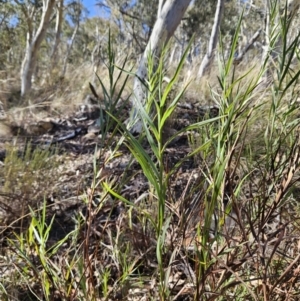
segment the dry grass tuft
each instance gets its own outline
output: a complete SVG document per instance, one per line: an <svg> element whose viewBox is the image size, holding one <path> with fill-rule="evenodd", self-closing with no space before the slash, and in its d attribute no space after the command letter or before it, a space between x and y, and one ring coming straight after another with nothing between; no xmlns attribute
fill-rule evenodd
<svg viewBox="0 0 300 301"><path fill-rule="evenodd" d="M29 213L29 207L33 210L39 208L41 200L50 196L55 192L55 187L59 179L59 163L53 153L54 150L44 150L31 144L28 142L22 150L7 144L6 151L6 155L3 166L0 167L1 188L0 195L0 219L2 225L7 225L15 221L19 221Z"/></svg>

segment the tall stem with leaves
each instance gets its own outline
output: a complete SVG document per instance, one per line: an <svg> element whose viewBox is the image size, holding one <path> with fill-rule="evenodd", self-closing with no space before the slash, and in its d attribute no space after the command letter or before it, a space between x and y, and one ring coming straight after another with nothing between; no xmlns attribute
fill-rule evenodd
<svg viewBox="0 0 300 301"><path fill-rule="evenodd" d="M155 199L157 197L157 219L151 219L156 232L157 239L156 254L159 268L160 286L160 294L161 300L165 300L169 296L169 291L166 285L169 277L170 267L169 263L165 268L165 240L167 231L171 218L166 213L167 187L171 177L183 161L179 162L172 169L166 172L164 162L165 152L168 145L182 132L198 128L214 121L219 118L202 121L191 125L181 130L173 135L168 136L168 122L172 117L172 115L188 85L184 84L181 90L171 99L170 94L178 78L190 46L192 41L191 41L188 46L175 71L172 77L168 83L164 83L165 71L165 60L168 49L164 49L160 58L155 58L149 54L147 63L148 69L148 80L145 84L147 93L145 106L141 102L137 102L136 109L138 116L142 123L144 132L142 136L149 143L152 155L142 146L141 139L136 139L127 129L123 129L124 131L125 143L134 157L140 165L153 190ZM200 151L202 146L192 152L191 156ZM175 257L173 251L170 261Z"/></svg>

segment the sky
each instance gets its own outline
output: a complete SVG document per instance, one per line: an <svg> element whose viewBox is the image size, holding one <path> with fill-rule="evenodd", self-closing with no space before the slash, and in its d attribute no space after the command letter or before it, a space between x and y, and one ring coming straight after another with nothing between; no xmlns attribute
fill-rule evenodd
<svg viewBox="0 0 300 301"><path fill-rule="evenodd" d="M88 10L89 12L89 16L91 17L95 16L99 16L103 15L104 11L99 8L99 6L96 6L97 0L82 0L82 1L84 5ZM249 0L239 0L242 2L246 2ZM152 1L154 0L150 0L148 1Z"/></svg>
<svg viewBox="0 0 300 301"><path fill-rule="evenodd" d="M100 16L103 12L99 7L95 5L97 2L97 0L82 0L82 1L84 5L88 10L89 11L89 15L90 17L95 16Z"/></svg>
<svg viewBox="0 0 300 301"><path fill-rule="evenodd" d="M83 5L87 8L89 12L89 16L95 16L99 15L99 8L94 4L96 4L96 0L82 0Z"/></svg>

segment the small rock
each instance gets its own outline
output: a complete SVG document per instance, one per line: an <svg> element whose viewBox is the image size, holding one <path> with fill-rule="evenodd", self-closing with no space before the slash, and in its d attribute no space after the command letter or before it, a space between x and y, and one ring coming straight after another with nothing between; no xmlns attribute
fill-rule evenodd
<svg viewBox="0 0 300 301"><path fill-rule="evenodd" d="M101 131L101 127L97 125L90 125L88 128L88 133L93 133L97 134Z"/></svg>
<svg viewBox="0 0 300 301"><path fill-rule="evenodd" d="M12 137L12 133L11 128L8 124L5 123L0 121L0 138L7 138Z"/></svg>
<svg viewBox="0 0 300 301"><path fill-rule="evenodd" d="M50 131L52 130L54 126L53 122L52 122L49 120L42 120L38 122L38 126L42 128L44 131L45 129L45 133Z"/></svg>
<svg viewBox="0 0 300 301"><path fill-rule="evenodd" d="M90 132L88 133L82 137L82 142L85 143L92 141L94 141L97 137L95 133Z"/></svg>

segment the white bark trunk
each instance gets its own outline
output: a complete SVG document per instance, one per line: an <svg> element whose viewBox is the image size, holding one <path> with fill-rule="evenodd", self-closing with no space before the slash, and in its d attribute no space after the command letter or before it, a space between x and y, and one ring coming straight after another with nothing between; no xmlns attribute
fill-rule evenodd
<svg viewBox="0 0 300 301"><path fill-rule="evenodd" d="M32 77L36 63L37 56L39 48L44 38L47 29L49 25L50 19L54 6L56 0L44 0L43 3L43 11L39 27L37 31L33 37L30 29L27 34L26 50L22 65L21 72L21 96L24 96L30 91L32 83Z"/></svg>
<svg viewBox="0 0 300 301"><path fill-rule="evenodd" d="M145 80L147 77L147 58L149 54L151 54L158 57L159 56L164 45L166 45L169 40L173 34L180 22L191 0L167 0L162 8L161 13L157 20L155 24L149 41L141 59L137 72L137 76L134 82L134 94L132 100L134 107L140 101L143 105L145 101L145 90L141 80Z"/></svg>
<svg viewBox="0 0 300 301"><path fill-rule="evenodd" d="M65 75L67 69L67 65L68 59L72 49L74 41L78 31L80 25L80 21L78 19L78 22L75 27L72 35L71 40L68 46L67 51L67 52L64 59L62 72L60 76L61 77L63 78Z"/></svg>
<svg viewBox="0 0 300 301"><path fill-rule="evenodd" d="M217 6L215 14L214 22L212 30L209 44L207 52L201 63L200 68L198 74L198 78L202 77L209 71L214 57L215 51L217 45L222 17L223 16L224 6L225 0L218 0Z"/></svg>
<svg viewBox="0 0 300 301"><path fill-rule="evenodd" d="M159 0L158 9L157 16L157 20L161 14L162 9L164 0Z"/></svg>
<svg viewBox="0 0 300 301"><path fill-rule="evenodd" d="M63 19L63 0L58 0L57 6L55 31L55 39L54 44L52 50L51 57L52 65L51 69L52 69L56 66L57 62L57 50L60 43L61 31Z"/></svg>

